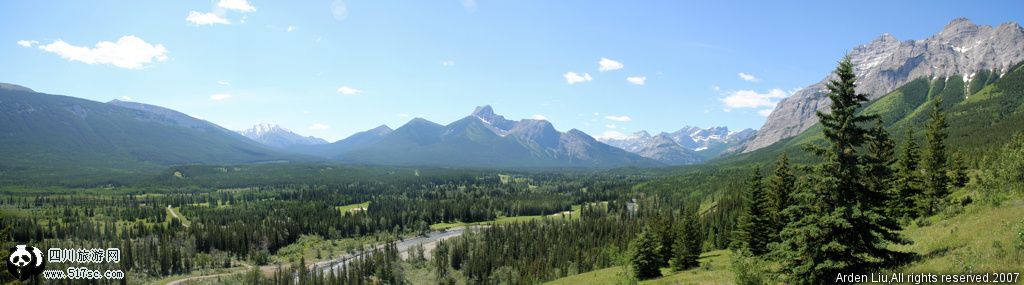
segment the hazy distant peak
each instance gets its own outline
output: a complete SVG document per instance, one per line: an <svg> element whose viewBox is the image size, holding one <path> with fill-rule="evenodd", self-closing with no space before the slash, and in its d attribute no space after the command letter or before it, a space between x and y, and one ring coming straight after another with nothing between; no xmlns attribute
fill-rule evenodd
<svg viewBox="0 0 1024 285"><path fill-rule="evenodd" d="M31 92L35 92L35 91L27 87L22 86L20 85L5 83L0 83L0 89L12 90L19 91Z"/></svg>

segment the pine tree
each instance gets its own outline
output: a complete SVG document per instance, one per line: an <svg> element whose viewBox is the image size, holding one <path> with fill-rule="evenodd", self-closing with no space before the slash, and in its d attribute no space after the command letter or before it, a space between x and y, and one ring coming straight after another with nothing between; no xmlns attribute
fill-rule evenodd
<svg viewBox="0 0 1024 285"><path fill-rule="evenodd" d="M699 257L701 249L701 242L699 234L700 229L697 223L698 218L696 211L690 211L684 210L680 225L678 226L679 230L676 235L677 237L673 246L673 259L671 263L674 270L679 271L699 266Z"/></svg>
<svg viewBox="0 0 1024 285"><path fill-rule="evenodd" d="M660 243L651 229L647 228L630 244L631 249L629 261L634 273L635 277L642 280L661 276L660 267Z"/></svg>
<svg viewBox="0 0 1024 285"><path fill-rule="evenodd" d="M892 186L894 179L893 175L894 153L895 144L889 137L888 133L885 129L881 119L877 119L874 127L868 132L868 139L864 161L864 183L866 187L865 195L867 199L872 199L871 204L876 205L890 205ZM884 207L887 212L889 207Z"/></svg>
<svg viewBox="0 0 1024 285"><path fill-rule="evenodd" d="M796 179L790 168L789 163L788 155L784 152L776 163L772 176L769 180L767 187L769 202L769 210L771 213L772 223L771 242L779 242L778 234L790 220L786 216L782 214L784 210L792 204L791 193L795 190L796 184Z"/></svg>
<svg viewBox="0 0 1024 285"><path fill-rule="evenodd" d="M882 213L885 206L877 203L864 181L863 155L858 151L868 140L871 132L859 125L875 118L856 114L862 103L867 101L865 95L856 93L855 77L852 64L848 55L839 64L835 71L835 76L827 85L832 104L828 113L817 112L828 146L809 146L808 149L823 159L810 178L813 186L801 189L794 197L795 205L786 209L785 213L795 218L781 233L782 243L778 249L783 272L791 284L818 284L833 283L838 273L860 273L898 259L904 255L887 248L889 243L903 244L908 242L898 234L899 224Z"/></svg>
<svg viewBox="0 0 1024 285"><path fill-rule="evenodd" d="M927 216L935 213L948 192L949 182L949 177L947 176L948 166L945 141L947 136L946 129L948 125L945 120L945 116L941 107L942 103L942 98L936 98L933 103L926 129L925 144L925 155L923 161L922 169L924 173L924 193L920 209L922 215Z"/></svg>
<svg viewBox="0 0 1024 285"><path fill-rule="evenodd" d="M898 158L895 182L887 208L890 215L899 218L911 218L916 216L915 204L922 192L922 183L920 174L919 163L920 157L918 144L914 139L913 129L908 129Z"/></svg>
<svg viewBox="0 0 1024 285"><path fill-rule="evenodd" d="M755 255L759 256L767 253L769 244L773 230L772 227L772 219L769 210L769 202L766 194L762 176L758 168L755 166L753 176L750 178L749 187L745 193L745 200L744 211L740 217L737 227L737 231L733 236L734 238L733 249L744 249Z"/></svg>

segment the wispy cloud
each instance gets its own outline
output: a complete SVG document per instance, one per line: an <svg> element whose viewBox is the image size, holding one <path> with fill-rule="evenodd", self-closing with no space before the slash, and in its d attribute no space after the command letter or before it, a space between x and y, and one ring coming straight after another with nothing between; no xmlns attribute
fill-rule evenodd
<svg viewBox="0 0 1024 285"><path fill-rule="evenodd" d="M620 122L628 122L632 120L629 116L624 115L620 116L612 116L611 115L603 117L608 120Z"/></svg>
<svg viewBox="0 0 1024 285"><path fill-rule="evenodd" d="M220 0L217 5L220 9L221 8L243 12L252 12L256 10L256 8L250 4L247 0Z"/></svg>
<svg viewBox="0 0 1024 285"><path fill-rule="evenodd" d="M753 108L774 107L778 100L791 95L781 89L776 88L764 93L759 93L753 90L742 90L733 92L720 100L729 108Z"/></svg>
<svg viewBox="0 0 1024 285"><path fill-rule="evenodd" d="M120 99L123 101L133 101L134 99L132 97L126 96L122 96Z"/></svg>
<svg viewBox="0 0 1024 285"><path fill-rule="evenodd" d="M363 92L362 90L347 86L343 86L339 88L338 87L337 92L344 95L355 95L359 94Z"/></svg>
<svg viewBox="0 0 1024 285"><path fill-rule="evenodd" d="M318 130L326 130L330 128L330 126L322 123L315 123L311 125L310 124L309 129Z"/></svg>
<svg viewBox="0 0 1024 285"><path fill-rule="evenodd" d="M91 64L108 64L127 69L139 69L155 61L167 61L167 50L162 44L150 44L135 36L130 35L121 37L117 42L102 41L97 43L94 48L72 45L62 40L58 40L50 44L37 46L42 50L56 54L66 59Z"/></svg>
<svg viewBox="0 0 1024 285"><path fill-rule="evenodd" d="M621 62L606 58L602 57L599 61L599 71L603 72L617 70L623 68L624 66Z"/></svg>
<svg viewBox="0 0 1024 285"><path fill-rule="evenodd" d="M742 72L741 72L737 74L742 80L750 82L757 82L761 80L755 76L754 75Z"/></svg>
<svg viewBox="0 0 1024 285"><path fill-rule="evenodd" d="M627 77L626 80L631 83L637 85L644 85L647 78L644 76L634 76L630 77Z"/></svg>
<svg viewBox="0 0 1024 285"><path fill-rule="evenodd" d="M217 84L222 85L230 85L230 82L226 81L217 81Z"/></svg>
<svg viewBox="0 0 1024 285"><path fill-rule="evenodd" d="M347 6L344 0L334 0L331 4L331 11L332 15L336 20L341 21L346 19L348 15L348 11Z"/></svg>
<svg viewBox="0 0 1024 285"><path fill-rule="evenodd" d="M618 127L614 124L607 124L604 126L608 129L617 129Z"/></svg>
<svg viewBox="0 0 1024 285"><path fill-rule="evenodd" d="M190 11L187 17L186 16L186 21L192 24L197 25L230 24L230 21L223 17L214 13L209 12L203 13L196 11Z"/></svg>
<svg viewBox="0 0 1024 285"><path fill-rule="evenodd" d="M39 43L37 42L39 41L29 40L20 40L16 42L19 45L23 47L31 47Z"/></svg>
<svg viewBox="0 0 1024 285"><path fill-rule="evenodd" d="M579 74L575 72L568 72L564 74L563 75L563 76L568 84L572 85L578 83L580 83L590 81L593 79L588 73Z"/></svg>
<svg viewBox="0 0 1024 285"><path fill-rule="evenodd" d="M531 119L536 120L548 120L548 118L544 116L539 114L534 114L536 115L531 116Z"/></svg>
<svg viewBox="0 0 1024 285"><path fill-rule="evenodd" d="M773 112L773 108L766 108L768 109L764 109L758 110L758 112L757 113L762 116L767 117Z"/></svg>
<svg viewBox="0 0 1024 285"><path fill-rule="evenodd" d="M442 66L447 67L453 66L455 65L455 61L451 60L444 60L446 61L442 61L441 64Z"/></svg>
<svg viewBox="0 0 1024 285"><path fill-rule="evenodd" d="M608 130L597 136L596 138L600 140L617 139L623 139L629 136L627 135L617 131L612 130Z"/></svg>
<svg viewBox="0 0 1024 285"><path fill-rule="evenodd" d="M224 93L216 93L218 94L213 94L210 96L210 100L217 101L223 101L232 98L232 95Z"/></svg>
<svg viewBox="0 0 1024 285"><path fill-rule="evenodd" d="M296 27L289 25L288 27L287 25L286 32L292 32L297 29L296 28Z"/></svg>
<svg viewBox="0 0 1024 285"><path fill-rule="evenodd" d="M460 0L461 3L465 10L471 13L475 12L477 9L477 4L476 0Z"/></svg>

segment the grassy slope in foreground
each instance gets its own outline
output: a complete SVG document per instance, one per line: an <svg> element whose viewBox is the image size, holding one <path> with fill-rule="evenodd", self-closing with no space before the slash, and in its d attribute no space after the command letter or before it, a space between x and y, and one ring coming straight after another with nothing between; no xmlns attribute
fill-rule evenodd
<svg viewBox="0 0 1024 285"><path fill-rule="evenodd" d="M999 272L1024 272L1024 200L1018 199L1005 202L999 206L968 205L961 214L945 219L933 216L931 225L922 227L910 226L903 231L904 236L915 242L906 246L897 246L898 249L917 253L921 259L908 265L882 272L925 273L972 273L979 274ZM726 249L703 253L701 259L702 267L681 272L670 272L664 269L665 276L657 279L645 280L640 284L734 284L731 268L731 252ZM624 283L625 277L622 267L611 267L554 280L546 284L586 284L591 285Z"/></svg>

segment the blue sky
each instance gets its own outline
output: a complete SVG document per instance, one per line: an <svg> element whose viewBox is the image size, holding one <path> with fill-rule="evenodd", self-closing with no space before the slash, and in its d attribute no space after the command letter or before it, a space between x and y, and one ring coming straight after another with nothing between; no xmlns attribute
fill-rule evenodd
<svg viewBox="0 0 1024 285"><path fill-rule="evenodd" d="M952 18L966 17L984 26L1022 20L1022 2L840 1L787 2L783 1L710 1L703 3L676 1L360 1L356 0L288 1L168 1L4 1L0 6L0 82L20 84L45 93L68 95L101 101L123 98L168 107L236 130L261 122L278 123L301 134L336 140L383 123L396 128L416 116L445 124L468 115L476 105L491 104L498 113L514 119L542 116L564 131L575 127L595 136L638 131L674 131L685 125L759 128L770 105L791 91L822 79L846 51L888 32L901 40L924 38L941 30ZM737 94L759 100L724 100Z"/></svg>

